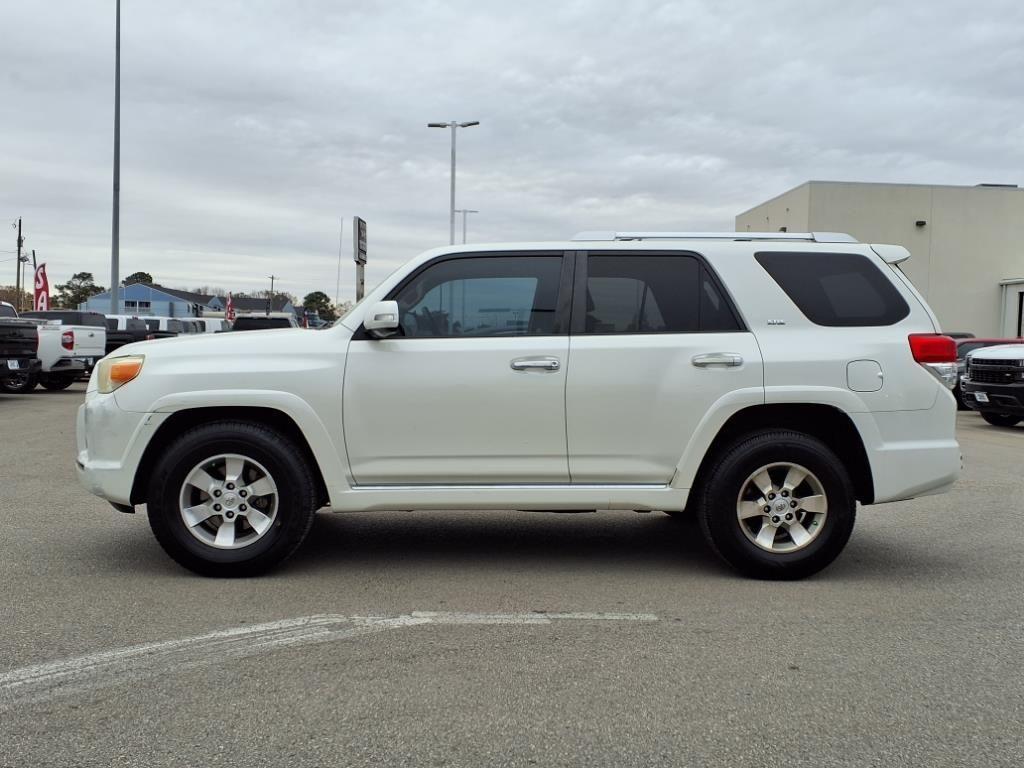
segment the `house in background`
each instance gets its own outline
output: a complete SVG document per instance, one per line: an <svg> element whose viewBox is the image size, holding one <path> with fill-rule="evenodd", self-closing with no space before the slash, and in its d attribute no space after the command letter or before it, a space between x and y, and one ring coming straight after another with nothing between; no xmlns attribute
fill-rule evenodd
<svg viewBox="0 0 1024 768"><path fill-rule="evenodd" d="M118 299L119 313L124 314L150 315L176 317L193 317L202 315L204 310L218 311L210 303L218 297L164 287L157 284L135 283L118 288ZM110 312L111 292L108 290L90 297L87 301L79 304L78 310L106 313Z"/></svg>
<svg viewBox="0 0 1024 768"><path fill-rule="evenodd" d="M226 297L201 294L166 287L156 284L135 283L120 288L118 294L119 314L179 317L195 317L213 313L222 314L226 308ZM248 313L258 313L267 311L267 298L258 297L232 296L235 312ZM111 291L105 291L91 297L78 306L78 310L99 312L105 314L110 311ZM289 297L277 295L271 303L271 311L296 313L296 309Z"/></svg>
<svg viewBox="0 0 1024 768"><path fill-rule="evenodd" d="M250 297L233 294L232 299L234 310L241 313L258 313L267 311L268 300L264 297ZM276 295L271 302L270 312L290 312L296 315L296 308L288 297L281 295ZM210 311L224 312L226 307L226 297L217 296L211 298L209 306Z"/></svg>

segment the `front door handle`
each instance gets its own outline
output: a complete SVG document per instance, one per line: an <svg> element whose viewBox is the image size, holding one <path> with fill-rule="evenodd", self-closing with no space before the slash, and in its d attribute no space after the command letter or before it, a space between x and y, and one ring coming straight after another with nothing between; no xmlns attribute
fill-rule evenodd
<svg viewBox="0 0 1024 768"><path fill-rule="evenodd" d="M743 359L741 355L733 353L711 353L694 356L691 361L694 366L701 367L721 366L724 367L737 367L743 364Z"/></svg>
<svg viewBox="0 0 1024 768"><path fill-rule="evenodd" d="M540 370L557 371L560 367L560 362L557 358L551 357L528 357L513 359L510 364L512 369L518 371L534 369Z"/></svg>

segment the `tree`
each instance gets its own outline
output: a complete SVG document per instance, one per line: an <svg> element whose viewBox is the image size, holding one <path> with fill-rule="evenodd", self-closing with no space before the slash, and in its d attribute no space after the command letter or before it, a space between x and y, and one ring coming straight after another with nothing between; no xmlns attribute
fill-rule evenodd
<svg viewBox="0 0 1024 768"><path fill-rule="evenodd" d="M80 304L85 302L92 296L105 291L105 287L96 285L92 272L80 272L74 274L66 283L57 285L53 305L69 309L77 309Z"/></svg>
<svg viewBox="0 0 1024 768"><path fill-rule="evenodd" d="M27 308L31 309L33 304L33 294L23 290L21 296L21 301L19 302L15 285L0 286L0 300L9 303L15 307L23 309Z"/></svg>
<svg viewBox="0 0 1024 768"><path fill-rule="evenodd" d="M334 321L337 317L335 310L329 297L323 291L315 291L306 295L301 305L307 310L311 312L316 312L320 318L329 322Z"/></svg>
<svg viewBox="0 0 1024 768"><path fill-rule="evenodd" d="M146 272L138 271L128 276L122 281L122 285L127 286L132 284L141 283L149 285L152 285L154 281L151 275Z"/></svg>

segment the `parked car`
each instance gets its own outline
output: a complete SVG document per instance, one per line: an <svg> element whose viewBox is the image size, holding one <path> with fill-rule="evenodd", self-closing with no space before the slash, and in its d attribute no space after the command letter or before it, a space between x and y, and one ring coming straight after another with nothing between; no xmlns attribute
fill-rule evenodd
<svg viewBox="0 0 1024 768"><path fill-rule="evenodd" d="M270 315L244 315L236 317L231 327L231 331L245 331L288 328L296 328L300 326L292 313L275 313Z"/></svg>
<svg viewBox="0 0 1024 768"><path fill-rule="evenodd" d="M230 330L231 324L226 320L222 318L212 317L200 317L192 319L203 332L208 333L222 332Z"/></svg>
<svg viewBox="0 0 1024 768"><path fill-rule="evenodd" d="M65 389L81 376L90 374L95 363L106 354L106 335L105 318L101 313L70 310L49 310L24 312L21 317L31 319L36 324L39 339L38 354L41 363L39 373L25 377L17 382L18 391L31 391L38 383L46 389L55 390Z"/></svg>
<svg viewBox="0 0 1024 768"><path fill-rule="evenodd" d="M41 365L37 356L38 344L38 334L37 327L33 322L20 319L14 306L6 302L0 302L0 391L13 392L24 391L25 383L38 375Z"/></svg>
<svg viewBox="0 0 1024 768"><path fill-rule="evenodd" d="M1007 427L1014 426L1024 420L1024 340L1016 343L985 347L971 352L967 355L965 373L961 380L963 402L970 408L979 412L986 421L994 426Z"/></svg>
<svg viewBox="0 0 1024 768"><path fill-rule="evenodd" d="M108 314L105 319L107 334L105 349L108 355L125 345L136 342L150 340L156 337L144 320L136 316Z"/></svg>
<svg viewBox="0 0 1024 768"><path fill-rule="evenodd" d="M205 333L205 327L194 318L181 318L182 332L185 334L196 334Z"/></svg>
<svg viewBox="0 0 1024 768"><path fill-rule="evenodd" d="M958 410L967 410L968 406L964 403L959 379L963 378L966 372L966 358L968 354L982 348L999 345L1020 343L1021 339L980 339L972 337L957 340L957 350L958 382L953 391L958 405Z"/></svg>
<svg viewBox="0 0 1024 768"><path fill-rule="evenodd" d="M142 318L145 323L149 333L154 338L162 338L175 337L183 333L183 327L180 319L176 318L159 316L147 316Z"/></svg>
<svg viewBox="0 0 1024 768"><path fill-rule="evenodd" d="M910 255L902 246L858 244L846 235L742 232L729 234L585 233L568 242L449 247L427 251L387 278L341 320L322 332L288 329L131 344L97 366L78 418L78 474L85 487L126 512L145 502L155 537L175 561L197 572L228 577L263 572L298 548L320 506L339 511L404 509L659 510L694 514L714 551L737 570L759 578L807 577L834 561L851 535L857 503L877 504L946 491L961 472L961 454L955 435L956 349L923 299L897 266Z"/></svg>

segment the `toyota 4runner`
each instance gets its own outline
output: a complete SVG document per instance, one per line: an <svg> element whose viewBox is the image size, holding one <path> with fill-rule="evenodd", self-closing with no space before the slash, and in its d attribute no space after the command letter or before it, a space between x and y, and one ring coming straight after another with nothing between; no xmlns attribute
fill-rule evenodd
<svg viewBox="0 0 1024 768"><path fill-rule="evenodd" d="M303 542L318 507L341 511L402 509L657 510L695 515L713 549L736 570L760 578L800 578L834 561L851 535L857 504L879 504L948 490L959 474L962 459L955 435L956 350L927 305L896 265L910 254L901 246L861 244L839 234L584 233L567 242L448 247L425 252L389 277L334 326L322 332L288 329L161 340L125 346L96 366L77 420L78 474L85 487L125 512L145 503L153 533L170 556L191 570L221 577L259 573L282 561Z"/></svg>

